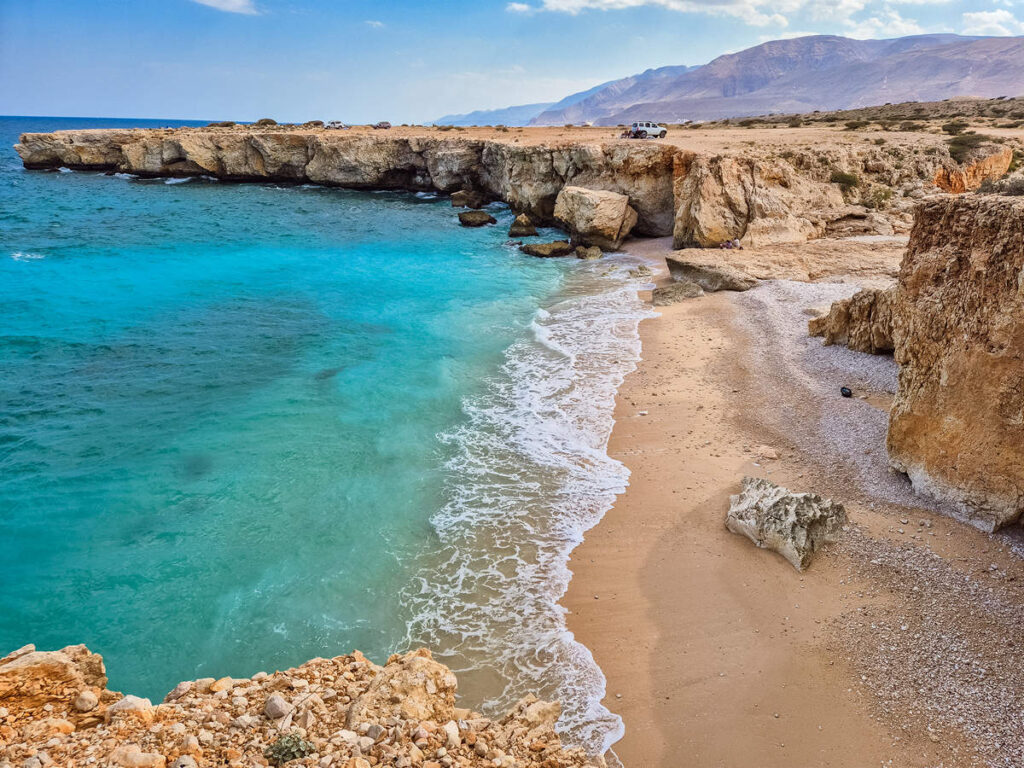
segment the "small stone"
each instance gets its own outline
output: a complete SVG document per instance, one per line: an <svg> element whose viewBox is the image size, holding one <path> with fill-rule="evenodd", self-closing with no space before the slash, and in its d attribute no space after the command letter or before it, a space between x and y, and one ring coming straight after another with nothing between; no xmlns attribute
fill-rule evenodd
<svg viewBox="0 0 1024 768"><path fill-rule="evenodd" d="M170 764L169 768L199 768L196 761L192 756L184 755L179 757Z"/></svg>
<svg viewBox="0 0 1024 768"><path fill-rule="evenodd" d="M165 702L174 701L184 696L192 691L195 686L195 683L191 681L184 681L177 684L177 685L165 698Z"/></svg>
<svg viewBox="0 0 1024 768"><path fill-rule="evenodd" d="M98 697L92 690L84 689L78 695L75 700L73 705L76 710L80 712L87 712L95 709L99 701Z"/></svg>
<svg viewBox="0 0 1024 768"><path fill-rule="evenodd" d="M267 717L272 720L278 720L286 716L292 712L293 708L281 695L276 693L268 697L265 703L264 711Z"/></svg>

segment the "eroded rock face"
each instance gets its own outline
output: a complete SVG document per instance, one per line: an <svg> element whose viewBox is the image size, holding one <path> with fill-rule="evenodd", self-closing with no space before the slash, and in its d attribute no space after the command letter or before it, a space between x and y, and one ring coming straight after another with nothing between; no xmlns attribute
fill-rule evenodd
<svg viewBox="0 0 1024 768"><path fill-rule="evenodd" d="M604 250L617 250L636 224L638 216L635 210L630 206L628 197L617 193L566 185L558 194L554 211L555 220L571 234L574 242L587 246L596 246Z"/></svg>
<svg viewBox="0 0 1024 768"><path fill-rule="evenodd" d="M847 519L843 505L810 493L794 493L765 479L746 477L743 481L741 493L730 497L730 507L726 519L726 526L730 531L746 536L758 546L778 552L796 568L801 571L809 565L815 553L823 544L836 542Z"/></svg>
<svg viewBox="0 0 1024 768"><path fill-rule="evenodd" d="M983 154L959 167L944 167L937 170L934 179L934 184L946 192L959 193L976 190L987 180L996 180L1007 174L1013 159L1013 150L1009 147L1002 147L987 155Z"/></svg>
<svg viewBox="0 0 1024 768"><path fill-rule="evenodd" d="M854 350L874 354L892 353L894 349L894 324L893 303L895 288L885 290L871 289L860 291L850 298L835 302L827 314L809 321L809 332L811 336L822 336L825 345L840 344Z"/></svg>
<svg viewBox="0 0 1024 768"><path fill-rule="evenodd" d="M392 656L383 667L374 664L358 653L329 659L315 659L294 669L247 679L208 679L179 684L160 705L100 688L98 700L117 703L106 708L106 718L83 721L74 707L74 689L82 685L105 685L101 659L80 645L56 652L39 653L27 648L0 661L0 765L101 766L141 768L266 765L265 750L282 739L302 740L305 756L288 764L355 767L424 765L444 755L463 768L506 766L557 768L604 768L604 760L562 745L554 729L560 708L529 696L500 718L492 719L455 707L456 677L425 650Z"/></svg>
<svg viewBox="0 0 1024 768"><path fill-rule="evenodd" d="M711 246L736 238L754 247L801 241L822 235L834 221L833 231L847 231L853 204L870 202L879 193L902 201L936 190L933 181L952 177L961 170L946 154L915 148L876 147L806 148L782 153L745 151L732 155L705 155L654 142L633 142L528 144L506 139L443 138L426 130L422 135L327 131L311 128L239 127L65 131L43 134L24 134L16 148L27 168L76 168L117 171L148 176L208 175L233 181L302 181L360 189L437 190L448 194L470 189L486 198L504 201L539 224L553 224L557 196L565 186L624 194L637 215L634 233L645 236L674 235L676 247ZM848 171L862 181L846 191L829 181L832 170ZM975 177L965 188L997 168L1003 160L979 158ZM900 205L869 217L875 231L886 231L880 219L902 216Z"/></svg>
<svg viewBox="0 0 1024 768"><path fill-rule="evenodd" d="M916 490L949 503L963 519L984 530L992 530L1018 520L1024 510L1024 200L997 196L965 196L925 202L919 208L895 293L895 358L900 367L898 392L891 411L887 445L892 466L908 475Z"/></svg>

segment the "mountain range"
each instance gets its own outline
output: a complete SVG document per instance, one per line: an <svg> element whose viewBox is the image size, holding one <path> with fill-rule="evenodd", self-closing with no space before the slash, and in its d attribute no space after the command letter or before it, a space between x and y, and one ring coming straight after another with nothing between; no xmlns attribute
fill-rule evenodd
<svg viewBox="0 0 1024 768"><path fill-rule="evenodd" d="M600 125L628 124L636 119L675 123L774 113L791 113L854 108L901 101L935 101L957 97L1015 96L1024 93L1024 37L969 37L950 34L928 34L881 40L858 40L837 36L809 36L768 42L736 53L723 55L702 66L666 66L602 84L554 103L543 103L440 117L435 123L457 125L555 125L589 123Z"/></svg>

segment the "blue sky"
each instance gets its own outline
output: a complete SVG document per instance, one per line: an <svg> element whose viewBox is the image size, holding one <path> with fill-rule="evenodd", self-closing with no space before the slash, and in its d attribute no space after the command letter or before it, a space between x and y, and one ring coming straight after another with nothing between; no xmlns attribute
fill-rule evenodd
<svg viewBox="0 0 1024 768"><path fill-rule="evenodd" d="M267 116L286 122L318 118L362 122L386 119L396 123L426 121L447 113L556 99L604 81L663 65L704 63L718 55L780 37L824 33L866 38L943 31L973 34L1024 35L1024 0L521 0L0 0L0 114L60 115L249 120Z"/></svg>

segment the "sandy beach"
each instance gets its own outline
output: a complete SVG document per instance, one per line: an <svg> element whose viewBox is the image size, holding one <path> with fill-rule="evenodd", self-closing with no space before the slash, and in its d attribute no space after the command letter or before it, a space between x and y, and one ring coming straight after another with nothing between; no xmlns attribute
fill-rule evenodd
<svg viewBox="0 0 1024 768"><path fill-rule="evenodd" d="M922 676L944 673L919 660L930 653L953 659L966 648L983 656L997 629L970 625L920 596L945 589L948 602L970 605L970 595L936 582L989 582L988 573L1002 573L1000 599L1020 606L1015 577L1022 572L1010 535L995 539L929 511L885 465L884 431L895 366L890 358L861 355L806 339L806 304L853 293L850 284L765 283L747 294L719 293L665 307L641 325L644 359L620 389L610 452L631 470L630 488L572 557L573 580L566 601L571 631L592 650L608 681L606 705L625 720L626 735L614 750L627 768L679 765L722 766L971 766L1000 750L981 735L997 731L1000 714L987 709L962 688L935 690ZM852 525L841 543L820 555L802 575L781 558L725 530L724 515L745 474L765 477L798 491L815 491L846 503ZM988 672L1015 686L1013 663L989 659ZM898 645L884 645L882 629L894 621L905 630ZM656 259L668 248L664 241L647 241L633 250ZM839 377L859 395L851 401L839 400ZM930 559L914 572L905 566L919 550ZM967 722L957 729L947 715L965 715Z"/></svg>

